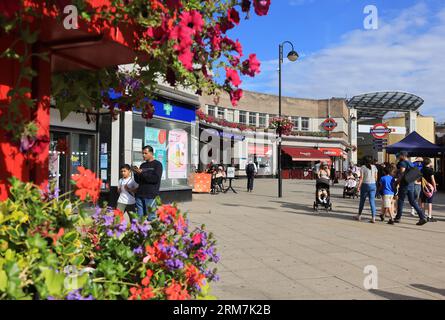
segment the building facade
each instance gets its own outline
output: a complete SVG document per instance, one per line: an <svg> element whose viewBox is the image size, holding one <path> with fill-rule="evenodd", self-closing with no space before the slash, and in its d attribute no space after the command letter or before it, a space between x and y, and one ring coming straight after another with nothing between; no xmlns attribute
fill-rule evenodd
<svg viewBox="0 0 445 320"><path fill-rule="evenodd" d="M288 118L293 122L294 128L292 134L282 137L282 160L284 177L297 177L289 172L295 171L300 175L309 172L317 160L329 160L339 172L347 166L353 152L350 140L350 126L349 122L350 112L344 99L336 98L321 100L305 99L282 97L282 116ZM269 129L270 120L278 115L278 96L248 91L244 91L244 95L236 108L232 107L229 96L225 94L216 99L211 96L200 97L201 112L216 121L201 121L200 125L215 130L232 132L245 137L233 143L234 150L230 161L238 170L238 175L243 175L246 163L251 160L257 164L260 176L275 176L277 172L277 135L274 130ZM332 131L328 131L322 126L326 119L333 119L336 125ZM213 160L221 163L228 164L221 156L215 156ZM234 129L234 125L243 126L245 130ZM221 119L226 122L221 125Z"/></svg>

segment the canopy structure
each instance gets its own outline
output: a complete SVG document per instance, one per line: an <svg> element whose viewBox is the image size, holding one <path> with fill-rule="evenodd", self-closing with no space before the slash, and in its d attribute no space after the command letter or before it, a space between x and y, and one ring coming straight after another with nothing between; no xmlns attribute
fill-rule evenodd
<svg viewBox="0 0 445 320"><path fill-rule="evenodd" d="M282 151L287 154L292 158L292 161L303 161L307 162L314 161L324 161L329 162L331 161L330 157L326 155L321 151L316 149L306 148L289 147L285 146L287 147L282 147Z"/></svg>
<svg viewBox="0 0 445 320"><path fill-rule="evenodd" d="M386 147L386 152L391 154L395 154L402 151L407 151L410 156L426 156L433 157L441 155L445 150L444 148L436 145L425 139L421 135L414 131L398 143Z"/></svg>
<svg viewBox="0 0 445 320"><path fill-rule="evenodd" d="M393 91L386 92L380 92L368 93L355 96L347 102L349 108L357 109L358 119L365 118L374 118L381 119L389 112L402 112L417 111L423 105L424 101L423 99L413 94L409 93Z"/></svg>

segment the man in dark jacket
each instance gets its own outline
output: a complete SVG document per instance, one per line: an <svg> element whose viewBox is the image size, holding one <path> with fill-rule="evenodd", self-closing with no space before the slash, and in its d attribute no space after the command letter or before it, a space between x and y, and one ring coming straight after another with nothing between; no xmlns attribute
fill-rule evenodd
<svg viewBox="0 0 445 320"><path fill-rule="evenodd" d="M134 167L133 168L135 175L134 179L139 185L136 195L136 207L138 215L141 217L148 215L148 220L154 220L156 216L155 213L155 199L159 194L160 185L162 176L163 168L162 163L155 159L153 153L153 147L146 145L142 150L144 162L140 165L140 168Z"/></svg>

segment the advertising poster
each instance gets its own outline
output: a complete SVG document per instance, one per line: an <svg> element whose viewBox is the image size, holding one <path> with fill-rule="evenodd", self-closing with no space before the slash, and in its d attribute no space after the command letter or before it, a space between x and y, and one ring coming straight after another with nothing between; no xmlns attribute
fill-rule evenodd
<svg viewBox="0 0 445 320"><path fill-rule="evenodd" d="M144 145L149 145L153 147L154 153L154 158L162 163L163 169L162 180L166 180L167 156L167 144L166 142L167 134L166 130L148 127L145 127L145 138Z"/></svg>
<svg viewBox="0 0 445 320"><path fill-rule="evenodd" d="M49 170L50 174L49 175L51 180L55 179L54 180L56 185L54 186L57 188L59 188L59 154L56 152L51 152L49 156Z"/></svg>
<svg viewBox="0 0 445 320"><path fill-rule="evenodd" d="M188 136L186 131L182 130L169 130L168 147L168 177L171 179L187 179L187 168Z"/></svg>

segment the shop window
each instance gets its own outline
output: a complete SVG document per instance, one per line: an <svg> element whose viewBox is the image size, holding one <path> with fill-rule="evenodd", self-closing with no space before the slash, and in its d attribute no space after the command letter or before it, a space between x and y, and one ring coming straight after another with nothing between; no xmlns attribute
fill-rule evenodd
<svg viewBox="0 0 445 320"><path fill-rule="evenodd" d="M187 179L191 169L191 137L192 128L190 123L186 123L174 121L170 121L156 118L146 121L139 114L134 114L133 119L132 164L138 166L143 162L142 153L142 146L149 145L153 147L155 159L161 162L163 166L163 173L161 181L161 190L175 190L188 187Z"/></svg>
<svg viewBox="0 0 445 320"><path fill-rule="evenodd" d="M215 117L215 107L213 106L208 106L207 109L207 114L210 116Z"/></svg>
<svg viewBox="0 0 445 320"><path fill-rule="evenodd" d="M256 126L257 126L257 113L253 112L250 112L249 115L249 125Z"/></svg>
<svg viewBox="0 0 445 320"><path fill-rule="evenodd" d="M293 129L294 131L298 131L300 130L299 123L299 117L297 117L293 116L292 118L291 116L291 120L294 126Z"/></svg>
<svg viewBox="0 0 445 320"><path fill-rule="evenodd" d="M239 111L239 123L242 124L247 124L247 115L246 111Z"/></svg>
<svg viewBox="0 0 445 320"><path fill-rule="evenodd" d="M308 131L310 130L309 125L309 118L305 117L302 117L301 120L301 131Z"/></svg>
<svg viewBox="0 0 445 320"><path fill-rule="evenodd" d="M266 127L266 114L264 113L259 113L259 127Z"/></svg>
<svg viewBox="0 0 445 320"><path fill-rule="evenodd" d="M225 111L224 113L224 108L218 108L218 118L223 119L224 119Z"/></svg>

